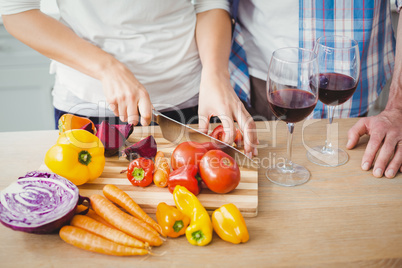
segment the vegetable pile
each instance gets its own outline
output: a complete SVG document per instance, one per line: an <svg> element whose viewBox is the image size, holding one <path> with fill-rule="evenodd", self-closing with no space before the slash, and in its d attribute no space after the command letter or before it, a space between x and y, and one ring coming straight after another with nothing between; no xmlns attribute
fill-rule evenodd
<svg viewBox="0 0 402 268"><path fill-rule="evenodd" d="M52 173L34 172L30 172L13 183L3 190L0 195L0 220L2 224L12 229L25 232L42 234L54 232L69 221L73 216L77 205L79 201L79 192L77 187L72 183L64 178Z"/></svg>
<svg viewBox="0 0 402 268"><path fill-rule="evenodd" d="M233 158L222 151L212 142L205 143L185 142L177 145L169 160L162 151L158 151L155 140L152 135L129 146L126 140L133 130L132 125L118 126L109 124L105 121L96 127L88 118L67 114L59 119L59 137L55 145L48 150L45 157L45 164L54 173L38 172L31 172L20 178L0 193L0 220L2 224L14 230L41 234L59 231L60 237L66 242L79 248L103 254L122 256L151 254L150 247L164 244L161 236L174 238L184 235L191 244L201 246L211 243L214 231L224 240L235 244L248 241L249 238L245 222L238 208L232 204L225 205L214 211L211 217L196 196L200 193L202 183L213 192L222 194L231 192L238 186L240 179L240 170ZM146 187L153 183L158 187L166 187L171 192L176 208L163 202L158 204L156 215L157 222L147 215L141 207L126 193L113 184L104 186L102 194L95 194L87 198L80 197L77 185L81 185L97 178L102 174L105 164L105 157L116 155L118 151L129 160L127 168L127 178L133 186ZM224 140L223 126L218 127L211 134L215 139ZM236 146L241 146L242 138L239 130L235 142ZM84 199L90 202L90 208L80 205Z"/></svg>

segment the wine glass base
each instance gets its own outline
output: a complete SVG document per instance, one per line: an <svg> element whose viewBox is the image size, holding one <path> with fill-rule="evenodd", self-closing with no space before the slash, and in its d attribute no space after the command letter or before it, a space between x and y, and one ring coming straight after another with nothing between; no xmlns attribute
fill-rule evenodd
<svg viewBox="0 0 402 268"><path fill-rule="evenodd" d="M266 172L266 177L272 182L279 185L288 187L300 185L305 183L309 180L310 176L310 172L305 168L304 167L297 164L293 164L293 168L294 168L292 172L289 171L284 169L281 165L275 166L277 167L269 168Z"/></svg>
<svg viewBox="0 0 402 268"><path fill-rule="evenodd" d="M317 146L308 150L307 155L308 160L315 164L322 166L330 167L334 167L339 166L344 164L348 161L349 157L347 153L342 149L334 149L331 151L327 151L323 150L324 146Z"/></svg>

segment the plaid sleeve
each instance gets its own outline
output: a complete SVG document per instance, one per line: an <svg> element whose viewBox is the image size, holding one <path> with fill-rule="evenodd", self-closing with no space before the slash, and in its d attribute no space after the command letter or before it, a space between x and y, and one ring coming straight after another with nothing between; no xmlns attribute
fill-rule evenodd
<svg viewBox="0 0 402 268"><path fill-rule="evenodd" d="M395 0L395 4L397 8L398 14L402 8L402 0Z"/></svg>

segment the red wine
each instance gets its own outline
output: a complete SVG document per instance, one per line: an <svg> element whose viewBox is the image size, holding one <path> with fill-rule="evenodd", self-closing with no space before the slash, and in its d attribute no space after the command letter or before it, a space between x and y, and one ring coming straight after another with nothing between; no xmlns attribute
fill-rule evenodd
<svg viewBox="0 0 402 268"><path fill-rule="evenodd" d="M319 98L322 103L329 105L339 105L347 101L354 93L357 87L356 81L350 76L338 73L324 73L320 75L319 90Z"/></svg>
<svg viewBox="0 0 402 268"><path fill-rule="evenodd" d="M271 109L276 117L288 123L293 123L298 122L302 120L308 116L313 110L316 104L317 100L314 94L310 92L298 89L290 88L286 88L269 93L268 101Z"/></svg>

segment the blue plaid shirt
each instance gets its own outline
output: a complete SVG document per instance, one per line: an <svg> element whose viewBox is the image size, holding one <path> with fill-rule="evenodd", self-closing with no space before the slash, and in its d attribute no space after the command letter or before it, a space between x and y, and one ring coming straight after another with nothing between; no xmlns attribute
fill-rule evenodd
<svg viewBox="0 0 402 268"><path fill-rule="evenodd" d="M324 1L299 0L299 46L305 48L312 49L317 38L326 35L341 35L349 37L357 41L360 49L361 69L361 74L359 84L352 98L344 104L337 106L335 113L335 117L355 117L367 113L370 105L375 101L386 83L391 77L394 65L395 43L391 21L391 17L390 0L384 0ZM314 111L314 118L320 118L327 117L325 106L319 101Z"/></svg>
<svg viewBox="0 0 402 268"><path fill-rule="evenodd" d="M346 117L355 117L367 113L370 105L375 101L386 83L391 77L394 65L395 45L395 39L393 33L391 21L391 9L389 0L356 0L352 1L338 0L323 0L319 1L305 0L299 0L299 46L303 48L313 49L316 40L320 37L326 35L341 35L346 36L357 41L360 49L361 67L361 74L359 84L352 98L345 103L336 107L335 116L339 118ZM311 117L318 118L323 118L327 117L325 106L319 101ZM402 5L402 0L395 1L399 9Z"/></svg>

